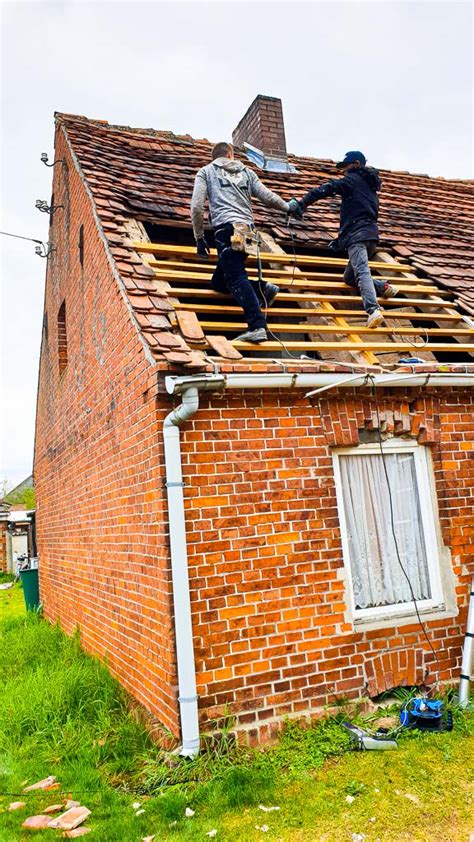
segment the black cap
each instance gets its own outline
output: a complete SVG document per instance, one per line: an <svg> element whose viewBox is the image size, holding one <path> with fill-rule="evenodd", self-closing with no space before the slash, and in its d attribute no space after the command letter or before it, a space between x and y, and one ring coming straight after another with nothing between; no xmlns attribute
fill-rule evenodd
<svg viewBox="0 0 474 842"><path fill-rule="evenodd" d="M336 163L336 167L339 168L344 167L349 164L359 162L361 166L365 166L366 162L366 158L362 152L355 150L346 153L344 160Z"/></svg>

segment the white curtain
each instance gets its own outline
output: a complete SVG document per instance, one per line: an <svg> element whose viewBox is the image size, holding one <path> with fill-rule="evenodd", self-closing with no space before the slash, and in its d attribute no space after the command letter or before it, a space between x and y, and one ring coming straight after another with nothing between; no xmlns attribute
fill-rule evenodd
<svg viewBox="0 0 474 842"><path fill-rule="evenodd" d="M389 491L381 455L339 456L340 463L345 514L348 537L352 580L356 609L388 605L412 601L409 586L398 561L391 523ZM410 581L417 600L430 598L431 593L413 454L394 453L385 455L385 460L393 503L395 531L401 561Z"/></svg>

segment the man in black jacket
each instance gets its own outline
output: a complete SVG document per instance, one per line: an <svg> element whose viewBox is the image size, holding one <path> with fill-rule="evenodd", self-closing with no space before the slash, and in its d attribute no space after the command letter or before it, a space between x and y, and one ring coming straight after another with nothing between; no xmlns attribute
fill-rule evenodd
<svg viewBox="0 0 474 842"><path fill-rule="evenodd" d="M397 294L398 290L395 286L372 278L368 262L376 251L379 234L377 222L379 205L377 193L380 189L381 183L377 170L366 166L366 157L359 151L349 151L343 160L335 165L345 173L343 178L334 180L312 189L299 201L293 198L289 204L289 212L300 218L307 207L320 199L338 195L342 197L340 212L340 229L336 245L337 249L348 249L349 262L344 273L344 280L349 286L359 288L364 308L368 315L367 327L374 328L378 326L385 320L377 304L377 297L390 298Z"/></svg>

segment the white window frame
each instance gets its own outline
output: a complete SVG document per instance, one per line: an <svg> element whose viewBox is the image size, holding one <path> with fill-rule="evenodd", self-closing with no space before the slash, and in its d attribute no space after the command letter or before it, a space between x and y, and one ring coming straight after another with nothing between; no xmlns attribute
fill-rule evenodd
<svg viewBox="0 0 474 842"><path fill-rule="evenodd" d="M434 488L431 478L431 465L428 457L427 448L412 441L398 440L393 439L383 442L383 449L385 454L402 453L413 453L422 520L431 593L431 599L417 600L417 606L420 612L430 612L444 607L443 593L441 581L441 561L436 528L437 510ZM355 607L347 525L343 496L342 481L339 457L347 455L362 457L366 455L381 455L380 445L376 442L349 448L340 448L332 452L335 479L337 503L341 534L344 565L346 569L352 614L355 621L375 620L398 615L402 617L416 613L413 601L404 603L360 609Z"/></svg>

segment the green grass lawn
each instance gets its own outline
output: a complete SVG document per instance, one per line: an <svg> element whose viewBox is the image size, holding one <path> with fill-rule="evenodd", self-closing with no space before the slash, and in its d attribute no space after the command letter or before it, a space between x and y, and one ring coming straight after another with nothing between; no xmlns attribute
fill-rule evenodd
<svg viewBox="0 0 474 842"><path fill-rule="evenodd" d="M368 842L400 840L431 842L467 842L474 827L473 812L474 780L474 712L455 713L454 732L430 735L405 734L396 752L353 752L344 731L333 717L305 731L292 723L277 746L265 751L234 750L225 739L219 748L202 754L196 761L170 766L131 714L124 694L102 665L81 651L78 638L70 639L36 615L25 616L21 587L0 593L0 842L31 839L31 832L21 830L22 820L69 795L92 810L90 842L139 842L144 836L156 834L156 840L206 840L214 829L216 840L308 840L334 842L363 838ZM21 795L25 780L31 783L54 773L62 787L55 792ZM5 810L15 799L28 802L24 809L11 813ZM58 839L58 830L39 831L37 838ZM133 802L139 802L144 813L136 817ZM280 807L267 813L259 809L259 805ZM196 812L193 817L184 817L187 806Z"/></svg>
<svg viewBox="0 0 474 842"><path fill-rule="evenodd" d="M25 612L23 593L20 585L16 585L12 588L8 590L0 591L0 625L5 620L9 618L17 618L22 616ZM0 583L6 583L11 581L13 577L7 574L0 574ZM2 633L1 626L0 628L0 636Z"/></svg>

